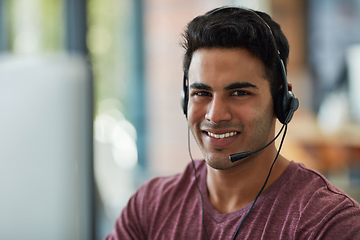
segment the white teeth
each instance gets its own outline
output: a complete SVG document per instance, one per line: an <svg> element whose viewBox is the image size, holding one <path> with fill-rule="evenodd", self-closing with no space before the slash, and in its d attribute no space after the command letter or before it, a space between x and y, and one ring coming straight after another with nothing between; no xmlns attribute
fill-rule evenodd
<svg viewBox="0 0 360 240"><path fill-rule="evenodd" d="M237 132L230 132L222 134L216 134L209 132L207 132L208 135L215 138L220 139L229 137L233 136L237 134Z"/></svg>

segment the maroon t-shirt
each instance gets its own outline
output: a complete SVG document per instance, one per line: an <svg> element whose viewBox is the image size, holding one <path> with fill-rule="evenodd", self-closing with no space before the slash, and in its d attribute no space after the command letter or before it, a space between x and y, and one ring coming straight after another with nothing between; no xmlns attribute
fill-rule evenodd
<svg viewBox="0 0 360 240"><path fill-rule="evenodd" d="M291 162L280 178L261 195L240 229L237 239L337 239L360 239L360 205L328 181L322 175L295 162ZM146 183L134 194L116 222L113 231L105 238L109 240L144 239L168 240L173 239L207 239L205 233L202 222L202 206L200 196L196 187L193 167L190 163L183 173L174 176L155 178ZM249 209L251 204L234 212L226 214L221 214L210 204L207 193L206 180L206 163L202 161L195 161L199 185L203 196L204 216L204 225L210 239L231 239L238 225Z"/></svg>

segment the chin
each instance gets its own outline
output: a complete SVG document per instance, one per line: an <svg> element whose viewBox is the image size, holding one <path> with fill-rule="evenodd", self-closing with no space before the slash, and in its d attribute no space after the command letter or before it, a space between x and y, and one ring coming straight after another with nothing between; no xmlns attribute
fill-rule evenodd
<svg viewBox="0 0 360 240"><path fill-rule="evenodd" d="M207 165L214 169L221 170L225 170L230 168L234 166L234 165L230 160L228 156L227 157L221 156L223 157L216 157L212 156L212 157L207 156L205 159Z"/></svg>

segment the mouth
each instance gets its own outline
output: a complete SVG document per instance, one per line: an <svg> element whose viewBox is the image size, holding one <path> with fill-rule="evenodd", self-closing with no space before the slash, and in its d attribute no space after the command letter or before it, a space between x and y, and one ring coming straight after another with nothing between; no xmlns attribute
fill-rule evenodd
<svg viewBox="0 0 360 240"><path fill-rule="evenodd" d="M203 133L206 137L203 139L203 143L207 146L214 149L219 150L224 150L225 148L229 148L238 138L240 134L240 132L228 130L218 130L210 131L210 129L206 130L204 130Z"/></svg>
<svg viewBox="0 0 360 240"><path fill-rule="evenodd" d="M220 139L231 137L232 137L238 134L238 132L228 132L220 134L218 134L206 131L206 134L211 137L213 138Z"/></svg>

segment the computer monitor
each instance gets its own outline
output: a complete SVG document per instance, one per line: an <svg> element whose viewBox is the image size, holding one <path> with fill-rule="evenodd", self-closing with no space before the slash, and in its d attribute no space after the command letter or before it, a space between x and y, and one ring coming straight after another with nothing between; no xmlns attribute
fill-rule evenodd
<svg viewBox="0 0 360 240"><path fill-rule="evenodd" d="M0 239L15 240L23 239L80 240L94 238L94 200L92 135L93 117L93 95L91 71L83 56L64 54L42 56L26 56L12 55L0 56Z"/></svg>

